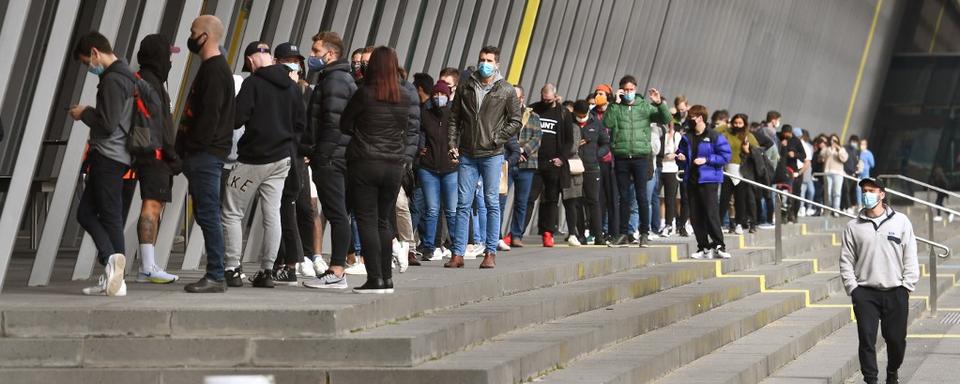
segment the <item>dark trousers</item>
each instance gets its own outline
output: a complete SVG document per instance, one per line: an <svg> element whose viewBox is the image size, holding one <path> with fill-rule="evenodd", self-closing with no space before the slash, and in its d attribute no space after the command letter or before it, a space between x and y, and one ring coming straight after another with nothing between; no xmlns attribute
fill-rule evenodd
<svg viewBox="0 0 960 384"><path fill-rule="evenodd" d="M188 155L184 160L184 167L183 171L188 180L188 189L193 201L194 216L197 223L201 228L203 234L207 263L205 276L210 280L219 281L224 281L224 257L225 247L221 217L221 185L223 174L223 160L207 152L198 152Z"/></svg>
<svg viewBox="0 0 960 384"><path fill-rule="evenodd" d="M539 222L539 229L538 233L543 234L547 232L555 234L557 230L559 218L559 208L561 189L562 191L560 178L561 172L559 167L556 167L551 164L541 165L539 172L543 187L543 191L540 199Z"/></svg>
<svg viewBox="0 0 960 384"><path fill-rule="evenodd" d="M303 257L307 255L307 250L313 247L313 218L310 214L312 210L309 200L309 183L307 169L302 157L296 156L291 158L291 167L286 178L282 192L280 212L282 235L277 261L278 266L282 264L292 265L303 261ZM307 199L305 207L302 197L305 191ZM302 238L305 234L309 237L309 243Z"/></svg>
<svg viewBox="0 0 960 384"><path fill-rule="evenodd" d="M395 213L397 198L400 189L403 167L400 163L370 160L351 161L349 165L348 181L352 197L354 215L356 219L367 272L369 279L392 279L392 241L394 233L391 223Z"/></svg>
<svg viewBox="0 0 960 384"><path fill-rule="evenodd" d="M311 162L314 182L317 188L319 202L324 216L330 224L332 248L330 266L346 267L346 256L351 243L351 234L350 218L348 214L346 200L346 163L344 159L323 160L316 158ZM396 199L397 190L393 198Z"/></svg>
<svg viewBox="0 0 960 384"><path fill-rule="evenodd" d="M948 195L942 192L937 192L937 195L935 204L939 206L943 206L944 201L945 201L948 196ZM937 209L937 216L941 216L941 210Z"/></svg>
<svg viewBox="0 0 960 384"><path fill-rule="evenodd" d="M582 208L582 198L578 197L576 198L564 199L563 202L569 236L576 236L579 240L583 238L585 223Z"/></svg>
<svg viewBox="0 0 960 384"><path fill-rule="evenodd" d="M856 204L856 182L844 178L843 181L841 196L841 208L846 209L851 207Z"/></svg>
<svg viewBox="0 0 960 384"><path fill-rule="evenodd" d="M617 234L626 234L628 230L628 224L630 215L631 203L629 199L629 188L633 184L639 211L639 231L642 236L648 234L650 225L649 204L647 200L646 184L651 175L652 169L651 158L641 157L639 158L616 158L615 163L616 178L620 197L620 216L622 220Z"/></svg>
<svg viewBox="0 0 960 384"><path fill-rule="evenodd" d="M526 233L532 219L534 208L543 193L543 180L538 169L533 176L527 202L527 208L522 232ZM538 222L542 222L542 218L543 212L538 212Z"/></svg>
<svg viewBox="0 0 960 384"><path fill-rule="evenodd" d="M690 219L697 242L698 250L712 249L718 247L725 247L722 230L721 223L718 200L718 194L719 184L702 184L687 182L687 186L691 216Z"/></svg>
<svg viewBox="0 0 960 384"><path fill-rule="evenodd" d="M725 176L723 184L721 188L719 209L721 217L729 210L731 196L734 200L735 220L731 220L731 227L738 224L747 229L749 225L756 225L757 217L757 203L752 186L744 182L740 182L735 186L731 178Z"/></svg>
<svg viewBox="0 0 960 384"><path fill-rule="evenodd" d="M603 208L600 203L601 195L601 174L599 170L589 170L584 173L583 178L583 196L581 200L582 218L589 225L590 235L596 237L603 233L602 226L602 220ZM583 226L581 226L581 231L583 230Z"/></svg>
<svg viewBox="0 0 960 384"><path fill-rule="evenodd" d="M600 163L600 184L602 192L600 194L600 205L606 218L607 228L604 235L617 232L619 228L619 197L615 175L612 163Z"/></svg>
<svg viewBox="0 0 960 384"><path fill-rule="evenodd" d="M887 291L861 286L852 291L851 297L857 324L859 343L859 360L865 381L869 382L878 380L878 369L876 357L876 343L878 327L886 343L888 359L887 368L888 373L897 371L903 362L906 345L907 323L909 308L909 293L906 288L900 287Z"/></svg>
<svg viewBox="0 0 960 384"><path fill-rule="evenodd" d="M661 173L661 183L664 189L665 222L666 226L677 228L682 225L685 220L674 223L677 216L677 197L679 181L676 177L677 173Z"/></svg>
<svg viewBox="0 0 960 384"><path fill-rule="evenodd" d="M80 225L92 238L97 248L98 254L98 262L102 265L106 265L110 254L125 253L123 229L123 191L124 187L123 176L129 167L124 164L108 158L95 151L89 151L87 162L88 167L84 189L77 210L77 219Z"/></svg>

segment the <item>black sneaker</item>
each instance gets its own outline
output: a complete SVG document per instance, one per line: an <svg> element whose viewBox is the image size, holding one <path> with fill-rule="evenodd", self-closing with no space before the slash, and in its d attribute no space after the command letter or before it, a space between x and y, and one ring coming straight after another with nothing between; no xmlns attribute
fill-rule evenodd
<svg viewBox="0 0 960 384"><path fill-rule="evenodd" d="M394 291L394 286L392 280L392 278L386 278L388 279L384 279L384 286L387 294L388 293L393 293Z"/></svg>
<svg viewBox="0 0 960 384"><path fill-rule="evenodd" d="M757 233L757 229L756 225L752 224L751 224L749 228L748 232L752 234L753 233Z"/></svg>
<svg viewBox="0 0 960 384"><path fill-rule="evenodd" d="M223 281L213 281L203 276L198 282L189 284L184 287L185 291L191 293L222 293L226 292L227 288Z"/></svg>
<svg viewBox="0 0 960 384"><path fill-rule="evenodd" d="M239 267L234 270L229 270L225 271L225 281L227 286L232 287L243 287L242 274L242 269Z"/></svg>
<svg viewBox="0 0 960 384"><path fill-rule="evenodd" d="M366 281L366 283L359 287L354 288L353 291L354 293L367 294L384 294L388 293L387 289L385 282L381 279L375 279L371 278Z"/></svg>
<svg viewBox="0 0 960 384"><path fill-rule="evenodd" d="M682 227L679 227L677 232L680 237L689 237L689 233L687 231L685 226L680 226Z"/></svg>
<svg viewBox="0 0 960 384"><path fill-rule="evenodd" d="M617 236L607 245L610 247L615 247L620 248L630 246L631 242L627 235L623 234Z"/></svg>
<svg viewBox="0 0 960 384"><path fill-rule="evenodd" d="M273 275L273 272L269 270L262 270L257 273L251 281L253 286L253 287L264 288L274 288L275 286Z"/></svg>
<svg viewBox="0 0 960 384"><path fill-rule="evenodd" d="M644 248L650 247L649 246L649 241L648 234L642 234L639 239L639 247Z"/></svg>
<svg viewBox="0 0 960 384"><path fill-rule="evenodd" d="M276 271L274 280L276 284L281 285L294 286L298 285L298 282L295 269L285 266L284 267Z"/></svg>
<svg viewBox="0 0 960 384"><path fill-rule="evenodd" d="M887 372L886 380L886 384L898 384L900 383L898 377L898 372Z"/></svg>

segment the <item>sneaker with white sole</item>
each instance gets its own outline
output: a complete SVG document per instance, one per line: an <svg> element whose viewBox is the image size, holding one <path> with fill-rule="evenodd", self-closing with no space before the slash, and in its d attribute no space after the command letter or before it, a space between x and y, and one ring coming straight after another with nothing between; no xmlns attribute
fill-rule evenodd
<svg viewBox="0 0 960 384"><path fill-rule="evenodd" d="M106 296L116 296L122 286L124 288L124 295L125 293L125 284L124 280L125 266L125 255L121 253L117 253L110 256L105 267L106 283Z"/></svg>
<svg viewBox="0 0 960 384"><path fill-rule="evenodd" d="M811 217L815 216L817 211L816 210L815 208L808 208L806 211L806 215L810 217Z"/></svg>
<svg viewBox="0 0 960 384"><path fill-rule="evenodd" d="M400 273L404 273L408 269L409 265L409 253L410 245L406 242L401 241L398 251L391 256L393 256L394 264L396 264Z"/></svg>
<svg viewBox="0 0 960 384"><path fill-rule="evenodd" d="M932 219L936 222L939 222L943 221L943 217L938 215L939 216L936 216Z"/></svg>
<svg viewBox="0 0 960 384"><path fill-rule="evenodd" d="M744 232L744 231L743 227L739 224L737 224L734 229L734 233L738 235L742 235Z"/></svg>
<svg viewBox="0 0 960 384"><path fill-rule="evenodd" d="M502 239L501 238L498 242L498 251L510 251L511 249L509 245Z"/></svg>
<svg viewBox="0 0 960 384"><path fill-rule="evenodd" d="M775 227L775 225L770 223L765 223L757 226L759 229L766 230L774 229Z"/></svg>
<svg viewBox="0 0 960 384"><path fill-rule="evenodd" d="M329 269L328 263L323 259L322 255L315 255L313 262L313 268L315 272L315 276L319 277Z"/></svg>
<svg viewBox="0 0 960 384"><path fill-rule="evenodd" d="M724 247L720 246L716 247L713 251L712 249L713 256L714 258L725 259L730 259L732 255L728 252L726 251Z"/></svg>
<svg viewBox="0 0 960 384"><path fill-rule="evenodd" d="M671 226L666 226L664 227L663 227L660 233L660 237L667 238L673 235L675 229Z"/></svg>
<svg viewBox="0 0 960 384"><path fill-rule="evenodd" d="M146 267L146 270L139 272L136 281L140 283L169 284L179 280L178 276L166 272L155 266Z"/></svg>
<svg viewBox="0 0 960 384"><path fill-rule="evenodd" d="M366 275L367 273L364 263L358 262L346 268L345 271L346 274L355 275Z"/></svg>
<svg viewBox="0 0 960 384"><path fill-rule="evenodd" d="M328 271L313 279L310 279L303 282L303 287L314 289L347 289L348 287L346 276L340 277L333 273Z"/></svg>
<svg viewBox="0 0 960 384"><path fill-rule="evenodd" d="M485 249L484 245L480 244L470 244L466 246L466 251L464 255L464 259L468 259L471 260L475 259L483 253Z"/></svg>
<svg viewBox="0 0 960 384"><path fill-rule="evenodd" d="M423 261L439 261L443 260L445 254L443 249L441 248L435 248L433 252L428 254L424 254L422 258L420 259Z"/></svg>
<svg viewBox="0 0 960 384"><path fill-rule="evenodd" d="M698 249L696 252L692 253L690 257L693 259L698 259L698 260L711 258L710 253L709 251L706 251L702 249Z"/></svg>
<svg viewBox="0 0 960 384"><path fill-rule="evenodd" d="M317 274L313 264L309 259L305 259L302 263L297 263L296 268L296 274L301 277L306 278L312 278L317 276Z"/></svg>
<svg viewBox="0 0 960 384"><path fill-rule="evenodd" d="M83 288L82 293L89 296L107 296L107 292L106 288L107 284L107 280L105 275L100 275L98 280L98 284L94 286ZM125 282L122 282L119 289L112 296L121 297L126 295L126 286Z"/></svg>
<svg viewBox="0 0 960 384"><path fill-rule="evenodd" d="M582 245L577 236L572 235L567 238L567 242L568 246L573 247L578 247L582 246Z"/></svg>

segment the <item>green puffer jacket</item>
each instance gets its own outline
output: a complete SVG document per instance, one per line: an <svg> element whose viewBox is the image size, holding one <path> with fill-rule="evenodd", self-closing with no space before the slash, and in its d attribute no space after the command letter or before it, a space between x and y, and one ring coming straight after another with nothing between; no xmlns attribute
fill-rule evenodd
<svg viewBox="0 0 960 384"><path fill-rule="evenodd" d="M643 157L652 155L651 141L651 130L650 126L652 122L665 124L673 120L666 103L662 102L658 105L653 105L638 95L633 105L621 104L611 104L604 115L603 122L606 127L610 129L611 147L614 157Z"/></svg>

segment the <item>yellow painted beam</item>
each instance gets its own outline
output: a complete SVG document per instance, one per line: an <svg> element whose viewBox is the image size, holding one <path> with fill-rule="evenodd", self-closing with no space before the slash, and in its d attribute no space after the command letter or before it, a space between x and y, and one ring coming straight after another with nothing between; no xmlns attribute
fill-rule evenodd
<svg viewBox="0 0 960 384"><path fill-rule="evenodd" d="M847 133L859 90L865 67L875 32L883 0L877 0L872 21L864 49L863 49L858 71L855 80L842 130L840 137L841 142L843 143Z"/></svg>
<svg viewBox="0 0 960 384"><path fill-rule="evenodd" d="M526 6L514 50L507 81L512 84L516 84L519 82L522 72L534 27L540 3L540 0L528 0Z"/></svg>
<svg viewBox="0 0 960 384"><path fill-rule="evenodd" d="M929 45L928 49L928 53L932 53L934 49L936 41L937 36L941 27L942 19L945 11L946 5L948 0L941 0L941 5L938 16L936 21L935 26Z"/></svg>

